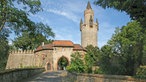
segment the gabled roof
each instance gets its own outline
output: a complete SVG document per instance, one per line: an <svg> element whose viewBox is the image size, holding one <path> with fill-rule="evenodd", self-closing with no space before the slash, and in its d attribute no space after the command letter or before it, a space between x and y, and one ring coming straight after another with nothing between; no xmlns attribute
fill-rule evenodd
<svg viewBox="0 0 146 82"><path fill-rule="evenodd" d="M38 47L37 48L35 51L46 50L53 50L53 47L52 46L54 45L50 44L45 44L43 47L42 45Z"/></svg>
<svg viewBox="0 0 146 82"><path fill-rule="evenodd" d="M74 44L74 46L73 50L76 51L76 50L79 51L83 51L85 49L79 44Z"/></svg>
<svg viewBox="0 0 146 82"><path fill-rule="evenodd" d="M35 51L36 52L44 50L53 50L53 47L72 47L74 51L84 51L84 48L79 44L75 44L71 41L67 40L55 40L55 41L49 44L46 44L42 46L42 45L38 47Z"/></svg>

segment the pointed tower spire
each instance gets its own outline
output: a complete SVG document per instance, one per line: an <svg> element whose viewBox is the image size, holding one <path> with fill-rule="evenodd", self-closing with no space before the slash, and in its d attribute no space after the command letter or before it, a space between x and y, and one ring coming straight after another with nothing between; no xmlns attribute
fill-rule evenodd
<svg viewBox="0 0 146 82"><path fill-rule="evenodd" d="M80 23L80 27L82 27L83 22L81 18Z"/></svg>
<svg viewBox="0 0 146 82"><path fill-rule="evenodd" d="M98 25L98 19L96 17L96 22Z"/></svg>
<svg viewBox="0 0 146 82"><path fill-rule="evenodd" d="M84 23L83 22L82 19L81 17L80 24Z"/></svg>
<svg viewBox="0 0 146 82"><path fill-rule="evenodd" d="M89 1L88 2L86 9L92 9Z"/></svg>
<svg viewBox="0 0 146 82"><path fill-rule="evenodd" d="M80 23L80 30L81 30L83 22L81 18Z"/></svg>

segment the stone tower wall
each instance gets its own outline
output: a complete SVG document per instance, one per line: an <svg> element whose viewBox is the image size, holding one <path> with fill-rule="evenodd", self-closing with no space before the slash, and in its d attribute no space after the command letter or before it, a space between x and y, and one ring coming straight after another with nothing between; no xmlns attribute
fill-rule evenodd
<svg viewBox="0 0 146 82"><path fill-rule="evenodd" d="M84 18L85 24L89 24L90 16L92 16L94 22L94 11L91 9L86 9L84 12Z"/></svg>
<svg viewBox="0 0 146 82"><path fill-rule="evenodd" d="M35 66L35 57L37 56L34 55L34 51L30 50L26 51L12 51L9 55L6 67L6 69L18 68L31 67Z"/></svg>
<svg viewBox="0 0 146 82"><path fill-rule="evenodd" d="M81 44L84 48L85 47L89 45L97 46L97 26L95 23L92 28L88 25L84 26L84 24L81 32Z"/></svg>
<svg viewBox="0 0 146 82"><path fill-rule="evenodd" d="M84 22L82 23L83 22L80 23L81 35L81 44L84 48L85 47L89 45L97 46L97 37L98 27L98 23L96 22L94 22L94 13L91 7L90 9L86 9L84 12ZM90 20L92 20L92 23L90 23ZM88 3L87 7L89 5Z"/></svg>

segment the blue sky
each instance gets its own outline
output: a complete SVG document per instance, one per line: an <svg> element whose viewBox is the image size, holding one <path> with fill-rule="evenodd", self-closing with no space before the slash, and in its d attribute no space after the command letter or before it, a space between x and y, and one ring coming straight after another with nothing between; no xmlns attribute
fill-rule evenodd
<svg viewBox="0 0 146 82"><path fill-rule="evenodd" d="M36 14L35 15L31 14L30 17L33 21L38 22L43 22L44 24L48 24L52 29L55 34L56 35L54 39L57 40L70 40L76 43L80 44L81 42L80 38L81 38L80 28L79 25L81 17L83 20L84 18L84 10L86 9L87 3L89 1L90 1L92 8L94 11L94 19L96 19L97 17L99 24L98 41L98 46L101 47L107 43L107 42L112 36L116 27L122 27L122 26L127 24L130 20L129 15L128 16L125 12L121 12L113 9L104 9L99 6L94 5L93 2L95 0L40 0L42 3L42 5L43 11Z"/></svg>

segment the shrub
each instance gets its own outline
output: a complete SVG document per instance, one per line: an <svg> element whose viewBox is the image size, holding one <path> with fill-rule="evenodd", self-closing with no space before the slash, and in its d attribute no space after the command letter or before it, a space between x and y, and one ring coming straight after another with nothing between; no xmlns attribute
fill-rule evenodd
<svg viewBox="0 0 146 82"><path fill-rule="evenodd" d="M141 66L137 69L136 76L134 77L142 79L146 79L146 66Z"/></svg>

